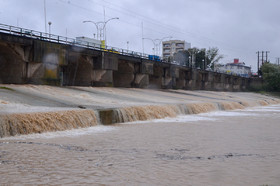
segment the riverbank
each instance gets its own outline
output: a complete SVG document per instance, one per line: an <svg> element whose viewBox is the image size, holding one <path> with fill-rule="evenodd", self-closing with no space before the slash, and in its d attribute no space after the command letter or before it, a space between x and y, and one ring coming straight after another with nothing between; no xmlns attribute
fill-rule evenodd
<svg viewBox="0 0 280 186"><path fill-rule="evenodd" d="M203 91L173 90L157 90L147 89L119 88L81 87L57 87L41 85L0 85L0 137L11 136L25 134L67 130L77 128L81 128L98 125L107 125L109 124L156 119L168 117L175 117L179 115L195 114L221 110L226 110L243 109L247 107L263 106L273 104L280 104L280 99L266 95L246 92L225 92Z"/></svg>

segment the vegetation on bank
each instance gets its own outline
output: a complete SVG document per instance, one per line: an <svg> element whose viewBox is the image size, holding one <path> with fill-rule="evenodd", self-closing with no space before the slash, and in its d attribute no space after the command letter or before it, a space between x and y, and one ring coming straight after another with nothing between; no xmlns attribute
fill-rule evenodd
<svg viewBox="0 0 280 186"><path fill-rule="evenodd" d="M269 96L279 98L280 100L280 92L276 92L264 91L256 91L257 93L261 93L260 94Z"/></svg>
<svg viewBox="0 0 280 186"><path fill-rule="evenodd" d="M263 94L267 94L271 96L279 97L280 99L280 66L275 64L268 63L264 63L261 68L260 70L260 74L261 74L263 79L263 83L262 86L250 87L251 91L254 91Z"/></svg>
<svg viewBox="0 0 280 186"><path fill-rule="evenodd" d="M15 91L13 89L6 87L0 87L0 89L10 90L11 91Z"/></svg>
<svg viewBox="0 0 280 186"><path fill-rule="evenodd" d="M275 64L268 63L264 63L266 64L262 65L261 70L264 81L264 89L268 91L276 91L280 92L280 66Z"/></svg>

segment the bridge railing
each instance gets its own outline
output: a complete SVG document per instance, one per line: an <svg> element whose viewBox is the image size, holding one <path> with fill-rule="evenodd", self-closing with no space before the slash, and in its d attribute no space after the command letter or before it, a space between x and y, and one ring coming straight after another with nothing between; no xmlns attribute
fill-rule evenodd
<svg viewBox="0 0 280 186"><path fill-rule="evenodd" d="M75 46L102 51L114 53L128 56L137 57L135 58L149 59L149 55L134 51L115 47L107 46L102 47L99 45L95 43L89 42L80 42L75 39L67 37L37 31L29 29L2 24L0 22L0 32L26 37L36 39L52 42L63 44L65 44Z"/></svg>

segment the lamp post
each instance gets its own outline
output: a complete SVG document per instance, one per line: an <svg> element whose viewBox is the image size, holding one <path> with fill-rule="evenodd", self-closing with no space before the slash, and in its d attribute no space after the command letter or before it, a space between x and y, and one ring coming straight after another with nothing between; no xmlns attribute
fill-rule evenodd
<svg viewBox="0 0 280 186"><path fill-rule="evenodd" d="M44 13L45 27L45 33L47 33L47 27L46 14L46 0L44 0Z"/></svg>
<svg viewBox="0 0 280 186"><path fill-rule="evenodd" d="M51 38L51 26L52 22L50 21L48 22L49 26L49 38Z"/></svg>
<svg viewBox="0 0 280 186"><path fill-rule="evenodd" d="M188 64L189 62L188 66L191 68L192 68L193 58L193 54L188 50L186 50L188 53L189 54L188 59Z"/></svg>
<svg viewBox="0 0 280 186"><path fill-rule="evenodd" d="M154 55L158 55L159 57L160 53L160 45L163 40L168 38L172 38L172 36L168 36L170 37L164 37L160 39L156 39L146 38L142 38L143 40L146 39L152 41L154 45Z"/></svg>
<svg viewBox="0 0 280 186"><path fill-rule="evenodd" d="M96 26L97 32L97 40L104 40L106 45L106 30L105 32L106 24L110 21L116 19L120 19L117 17L113 17L115 18L111 18L105 21L93 22L95 21L83 21L83 23L88 23L86 22L92 23Z"/></svg>

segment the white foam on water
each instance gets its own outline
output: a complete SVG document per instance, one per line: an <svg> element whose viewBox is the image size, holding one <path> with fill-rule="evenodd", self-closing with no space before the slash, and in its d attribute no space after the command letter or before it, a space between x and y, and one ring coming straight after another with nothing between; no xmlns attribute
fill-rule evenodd
<svg viewBox="0 0 280 186"><path fill-rule="evenodd" d="M269 106L265 106L250 108L248 108L242 111L255 112L280 112L280 105L271 105Z"/></svg>
<svg viewBox="0 0 280 186"><path fill-rule="evenodd" d="M0 138L0 140L17 140L36 139L46 139L62 137L79 137L79 136L95 134L100 133L104 133L112 131L117 130L117 128L112 126L105 126L99 125L101 126L96 126L85 128L75 129L63 131L49 132L39 134L35 134L23 135Z"/></svg>
<svg viewBox="0 0 280 186"><path fill-rule="evenodd" d="M232 111L217 111L205 113L196 114L188 115L180 115L176 117L173 118L167 117L168 118L150 120L144 121L139 121L123 123L121 124L136 124L155 123L184 123L189 122L208 121L214 121L219 120L219 117L237 117L252 116L256 116L259 114L248 112L243 112L247 110L236 110Z"/></svg>
<svg viewBox="0 0 280 186"><path fill-rule="evenodd" d="M220 111L205 113L200 114L200 115L208 117L230 117L239 116L237 117L244 116L255 116L258 114L252 113L244 113L243 110L236 110L234 111Z"/></svg>
<svg viewBox="0 0 280 186"><path fill-rule="evenodd" d="M143 121L137 121L133 122L121 123L122 124L137 124L154 123L176 123L193 122L205 120L209 120L212 121L217 120L214 118L204 117L198 114L194 115L180 115L174 118L167 117L162 119L158 119Z"/></svg>

